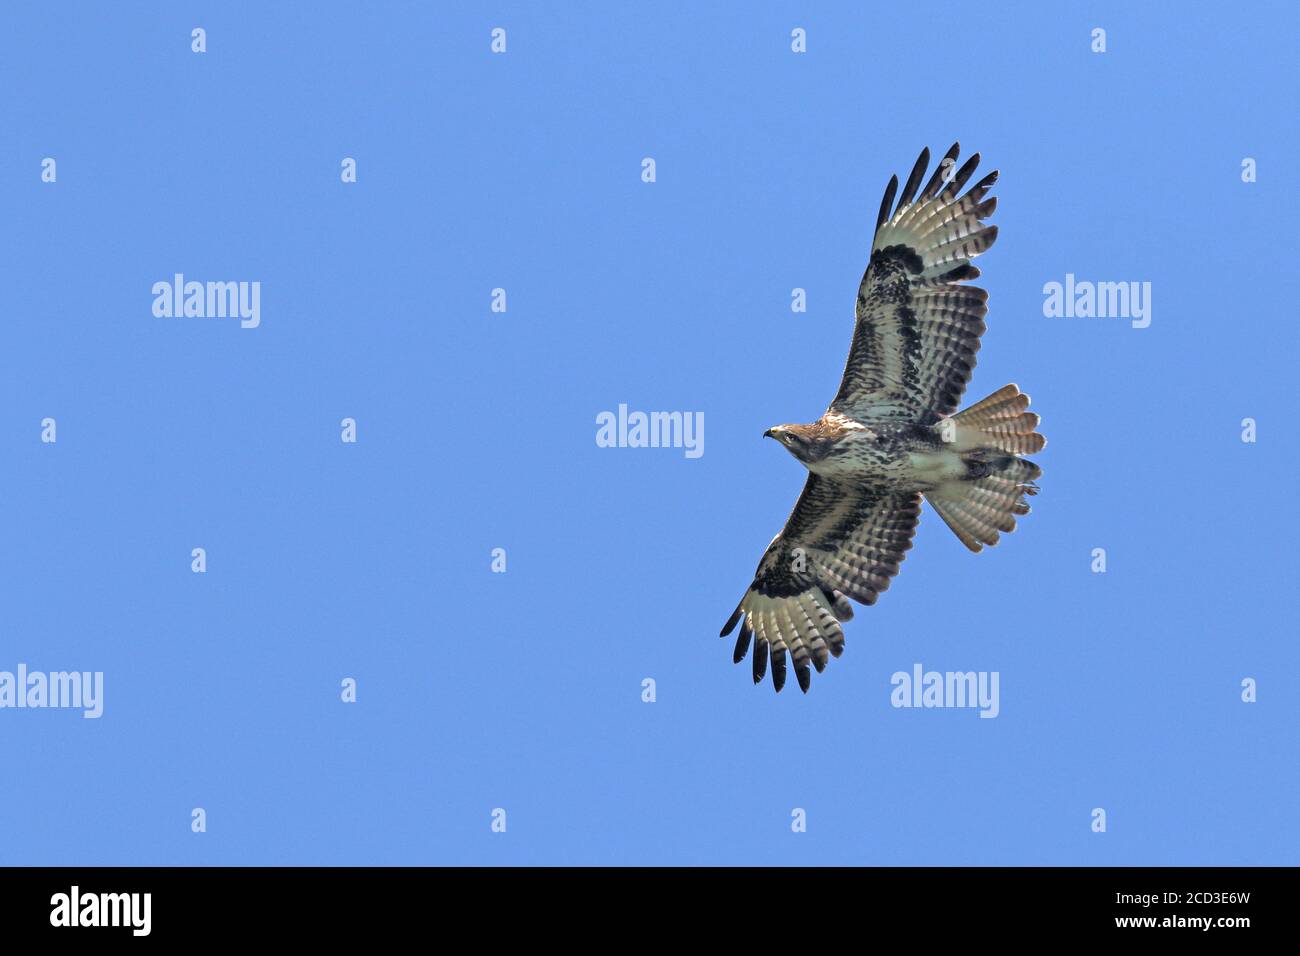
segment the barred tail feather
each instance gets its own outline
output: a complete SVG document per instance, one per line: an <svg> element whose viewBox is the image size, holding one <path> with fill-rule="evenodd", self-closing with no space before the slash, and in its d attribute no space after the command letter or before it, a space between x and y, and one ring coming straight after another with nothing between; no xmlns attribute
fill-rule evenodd
<svg viewBox="0 0 1300 956"><path fill-rule="evenodd" d="M1046 445L1046 438L1035 431L1040 422L1038 414L1027 411L1031 397L1020 392L1017 385L1009 384L981 401L951 416L947 421L950 425L946 428L942 421L939 427L946 440L952 443L959 452L982 448L988 448L1014 455L1032 454L1041 451Z"/></svg>
<svg viewBox="0 0 1300 956"><path fill-rule="evenodd" d="M1041 468L1025 459L1007 457L1003 472L972 481L948 482L926 494L926 498L949 527L968 549L979 553L985 545L996 546L1002 533L1014 532L1017 517L1031 513L1025 497L1035 495L1038 489L1032 480L1041 475Z"/></svg>
<svg viewBox="0 0 1300 956"><path fill-rule="evenodd" d="M1046 439L1036 432L1040 416L1027 411L1030 399L1012 383L939 424L939 430L971 468L969 477L946 482L925 496L965 547L977 552L998 542L1000 534L1014 531L1017 517L1031 512L1025 497L1037 494L1035 480L1042 475L1041 467L1019 455L1036 452L1046 446Z"/></svg>

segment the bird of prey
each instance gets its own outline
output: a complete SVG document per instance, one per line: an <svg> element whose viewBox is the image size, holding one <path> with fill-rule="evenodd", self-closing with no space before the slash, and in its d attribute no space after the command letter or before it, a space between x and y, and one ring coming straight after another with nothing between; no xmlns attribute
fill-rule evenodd
<svg viewBox="0 0 1300 956"><path fill-rule="evenodd" d="M764 679L770 657L773 687L782 690L789 656L802 691L810 687L810 666L822 672L830 656L839 657L845 643L840 623L853 617L850 599L870 606L887 587L912 544L923 496L965 546L976 552L1015 528L1015 517L1030 513L1025 496L1036 494L1040 467L1023 457L1046 446L1027 396L1013 383L958 413L957 406L973 371L987 312L987 292L964 282L980 276L971 260L992 246L998 227L985 224L998 200L986 197L999 175L994 170L961 195L979 162L977 153L957 169L958 145L954 144L922 188L930 151L923 150L894 205L899 178L892 176L881 203L869 262L857 294L855 328L842 382L827 411L815 423L779 425L765 431L807 467L809 477L789 519L764 553L750 587L722 630L724 637L741 624L733 659L739 664L753 640L754 683Z"/></svg>

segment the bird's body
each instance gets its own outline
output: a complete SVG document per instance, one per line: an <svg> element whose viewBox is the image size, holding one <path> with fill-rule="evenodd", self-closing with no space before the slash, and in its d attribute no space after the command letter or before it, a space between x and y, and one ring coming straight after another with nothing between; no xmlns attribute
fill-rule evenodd
<svg viewBox="0 0 1300 956"><path fill-rule="evenodd" d="M786 524L764 553L750 588L722 631L724 636L741 624L734 659L739 662L754 642L753 673L756 683L765 675L770 657L774 688L783 687L788 653L803 691L809 689L809 664L822 671L829 656L839 656L845 640L840 624L853 616L849 599L870 605L889 585L912 542L923 495L967 548L978 551L1015 527L1015 517L1029 513L1025 497L1036 493L1040 468L1020 455L1045 447L1027 397L1011 384L958 413L956 408L973 369L987 310L987 293L963 283L980 275L970 260L992 246L998 227L983 224L997 204L986 196L998 176L996 171L959 196L978 163L978 153L957 170L955 144L922 190L921 181L929 162L929 150L923 151L894 207L898 178L891 180L882 203L870 260L858 292L854 338L839 391L824 415L814 423L775 426L765 434L780 441L810 472L805 487Z"/></svg>
<svg viewBox="0 0 1300 956"><path fill-rule="evenodd" d="M945 446L936 428L900 422L861 421L841 414L829 413L810 425L779 426L773 432L807 467L811 473L840 482L886 486L900 490L925 491L946 477L958 477L962 470L960 458ZM784 433L792 438L779 437Z"/></svg>

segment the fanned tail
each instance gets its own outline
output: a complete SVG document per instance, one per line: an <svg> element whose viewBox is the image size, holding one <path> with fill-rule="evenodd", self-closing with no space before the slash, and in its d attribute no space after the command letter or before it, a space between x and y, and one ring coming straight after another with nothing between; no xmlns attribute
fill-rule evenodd
<svg viewBox="0 0 1300 956"><path fill-rule="evenodd" d="M1025 497L1037 494L1036 480L1043 474L1039 465L1018 456L1042 450L1047 440L1035 431L1040 421L1038 414L1027 411L1030 399L1012 383L971 406L938 423L939 434L960 454L968 469L966 477L946 482L925 495L928 501L967 548L977 552L998 542L1000 534L1014 531L1017 517L1031 512Z"/></svg>

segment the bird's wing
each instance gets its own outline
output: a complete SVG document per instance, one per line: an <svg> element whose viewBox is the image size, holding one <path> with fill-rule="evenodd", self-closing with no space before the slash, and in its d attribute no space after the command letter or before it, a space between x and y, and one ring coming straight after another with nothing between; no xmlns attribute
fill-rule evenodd
<svg viewBox="0 0 1300 956"><path fill-rule="evenodd" d="M995 170L959 196L978 164L978 153L957 168L958 144L953 145L924 187L917 192L929 162L929 149L923 150L894 207L898 178L892 177L882 201L870 261L857 294L855 331L842 382L830 409L860 419L902 419L929 425L955 410L974 367L987 311L987 292L961 283L980 274L969 261L993 245L998 227L983 224L995 209L997 198L984 198L998 178Z"/></svg>
<svg viewBox="0 0 1300 956"><path fill-rule="evenodd" d="M806 692L810 681L809 664L821 672L830 656L840 656L845 639L838 621L848 620L853 614L847 597L869 605L887 588L911 544L920 511L920 495L844 484L811 473L789 519L763 555L752 584L722 631L723 637L742 624L733 659L739 663L754 640L753 673L756 684L764 678L770 654L773 685L780 692L785 680L788 650L801 688Z"/></svg>

